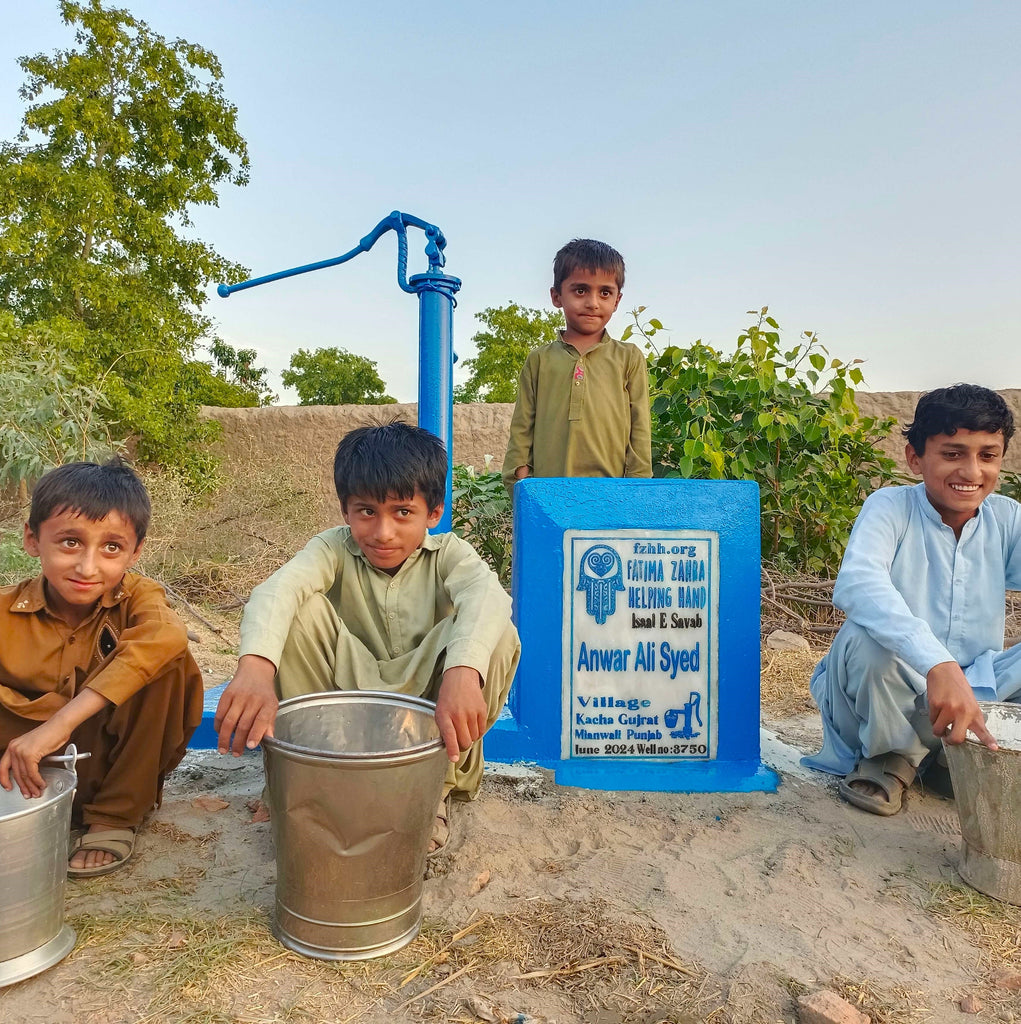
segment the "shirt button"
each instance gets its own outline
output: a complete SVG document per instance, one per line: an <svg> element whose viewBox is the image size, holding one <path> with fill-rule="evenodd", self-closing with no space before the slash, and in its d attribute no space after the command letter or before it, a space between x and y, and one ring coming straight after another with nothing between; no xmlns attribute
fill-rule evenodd
<svg viewBox="0 0 1021 1024"><path fill-rule="evenodd" d="M390 612L389 614L388 612L388 617L391 621L392 620L396 617L394 612Z"/></svg>
<svg viewBox="0 0 1021 1024"><path fill-rule="evenodd" d="M75 636L72 634L68 639L68 644L73 644L75 641Z"/></svg>
<svg viewBox="0 0 1021 1024"><path fill-rule="evenodd" d="M393 648L394 653L397 654L401 653L401 649L398 645Z"/></svg>

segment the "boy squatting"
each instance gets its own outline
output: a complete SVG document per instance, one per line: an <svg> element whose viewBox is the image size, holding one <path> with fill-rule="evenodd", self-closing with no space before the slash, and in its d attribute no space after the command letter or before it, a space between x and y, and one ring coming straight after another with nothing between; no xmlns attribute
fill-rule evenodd
<svg viewBox="0 0 1021 1024"><path fill-rule="evenodd" d="M25 797L39 796L44 789L39 760L71 742L92 757L78 762L68 872L71 877L99 876L124 866L133 853L136 833L145 815L160 803L164 777L178 764L202 715L202 678L187 648L187 630L166 602L161 586L129 571L141 554L150 518L150 501L142 483L128 466L115 459L103 466L84 462L65 465L45 474L35 486L24 534L25 550L41 560L41 574L0 592L0 784L9 791L16 782Z"/></svg>
<svg viewBox="0 0 1021 1024"><path fill-rule="evenodd" d="M950 781L939 761L940 743L963 744L969 729L991 749L998 749L976 700L1016 701L1021 693L1021 644L1004 651L1005 590L1021 589L1021 504L994 492L1014 423L1004 400L992 390L963 383L922 395L905 435L907 464L923 481L918 485L882 488L867 498L854 525L834 587L833 601L848 617L813 674L810 689L822 715L824 738L820 753L801 759L806 766L844 776L839 793L852 804L875 814L894 815L920 767L932 789L945 790Z"/></svg>
<svg viewBox="0 0 1021 1024"><path fill-rule="evenodd" d="M338 689L388 690L435 700L435 716L450 759L432 843L437 850L447 841L450 793L467 800L477 796L483 770L482 735L496 719L506 699L521 650L510 616L511 602L496 576L469 544L452 533L429 535L442 516L447 464L443 442L424 429L393 423L353 430L340 441L334 463L334 481L346 525L322 532L252 593L242 619L239 667L219 702L215 718L220 753L252 748L272 732L279 700L303 694Z"/></svg>
<svg viewBox="0 0 1021 1024"><path fill-rule="evenodd" d="M503 468L503 480L508 489L523 477L651 477L651 433L647 367L644 355L636 345L611 339L605 328L620 302L624 279L624 260L618 252L604 243L590 239L575 239L560 249L554 260L554 282L550 292L553 305L564 312L566 327L557 341L529 352L522 369Z"/></svg>

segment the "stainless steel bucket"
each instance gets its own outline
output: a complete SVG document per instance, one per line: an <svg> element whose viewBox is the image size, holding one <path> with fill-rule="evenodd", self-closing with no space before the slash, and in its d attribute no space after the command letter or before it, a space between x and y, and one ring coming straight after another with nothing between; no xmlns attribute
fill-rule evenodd
<svg viewBox="0 0 1021 1024"><path fill-rule="evenodd" d="M421 922L425 859L448 762L435 720L433 704L423 699L374 691L335 691L292 698L280 704L273 736L263 743L277 870L274 934L287 947L306 956L329 960L359 960L383 955L402 947L417 935Z"/></svg>
<svg viewBox="0 0 1021 1024"><path fill-rule="evenodd" d="M959 871L963 879L975 889L1006 902L1021 906L1021 704L980 702L988 727L1000 747L995 753L970 736L962 745L944 744L954 789L963 840Z"/></svg>
<svg viewBox="0 0 1021 1024"><path fill-rule="evenodd" d="M40 771L47 785L40 797L26 799L16 785L10 792L0 788L0 987L26 979L59 962L75 945L75 933L64 921L64 890L68 864L68 850L72 802L77 782L74 766L79 756L73 745L69 745L62 756L45 759L69 764L66 768L43 766Z"/></svg>

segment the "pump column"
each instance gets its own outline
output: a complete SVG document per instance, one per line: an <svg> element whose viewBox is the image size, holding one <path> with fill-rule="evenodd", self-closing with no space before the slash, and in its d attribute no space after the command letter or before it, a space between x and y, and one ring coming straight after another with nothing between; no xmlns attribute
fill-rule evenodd
<svg viewBox="0 0 1021 1024"><path fill-rule="evenodd" d="M443 515L434 532L448 532L451 528L453 441L452 414L452 379L453 359L452 336L454 297L461 286L461 279L435 271L431 271L410 277L408 284L418 296L420 301L418 424L438 436L446 446L448 464Z"/></svg>

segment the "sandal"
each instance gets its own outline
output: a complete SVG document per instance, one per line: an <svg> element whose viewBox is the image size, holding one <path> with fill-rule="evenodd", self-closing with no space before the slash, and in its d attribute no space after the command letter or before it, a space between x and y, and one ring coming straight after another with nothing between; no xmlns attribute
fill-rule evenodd
<svg viewBox="0 0 1021 1024"><path fill-rule="evenodd" d="M838 788L841 796L851 804L869 812L883 816L892 816L901 810L904 793L916 778L916 769L900 754L891 752L872 758L862 758L855 769L841 780ZM859 781L868 782L879 788L882 793L866 793L851 784Z"/></svg>
<svg viewBox="0 0 1021 1024"><path fill-rule="evenodd" d="M129 828L110 828L82 834L75 838L70 848L69 859L80 851L102 851L112 854L115 859L111 862L94 867L76 867L68 866L68 878L86 878L104 875L124 867L132 856L134 849L136 830Z"/></svg>
<svg viewBox="0 0 1021 1024"><path fill-rule="evenodd" d="M430 848L427 854L427 860L433 858L442 852L449 842L451 832L450 825L452 800L449 792L441 801L437 810L430 842Z"/></svg>

